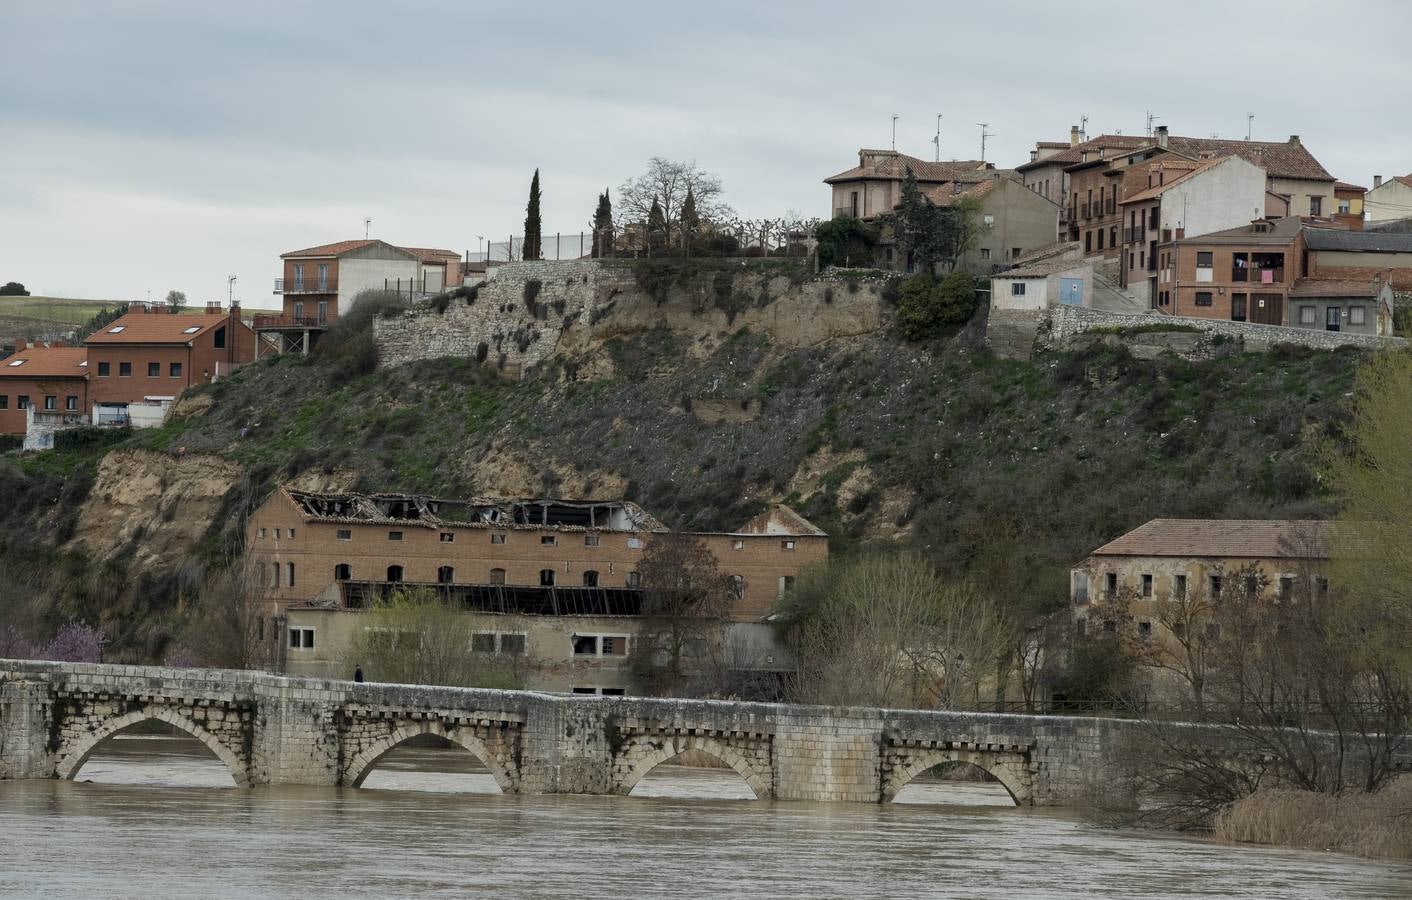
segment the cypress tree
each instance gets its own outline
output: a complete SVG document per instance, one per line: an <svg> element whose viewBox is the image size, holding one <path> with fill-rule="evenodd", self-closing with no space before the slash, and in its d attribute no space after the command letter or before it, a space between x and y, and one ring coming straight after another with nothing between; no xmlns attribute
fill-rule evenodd
<svg viewBox="0 0 1412 900"><path fill-rule="evenodd" d="M592 228L594 237L593 257L611 255L612 225L612 210L609 192L606 188L604 192L599 196L596 210L594 214Z"/></svg>
<svg viewBox="0 0 1412 900"><path fill-rule="evenodd" d="M537 260L541 258L541 244L540 187L539 172L536 167L531 183L525 223L522 259L527 260Z"/></svg>
<svg viewBox="0 0 1412 900"><path fill-rule="evenodd" d="M659 241L665 234L667 225L664 213L657 196L654 195L647 222L649 242Z"/></svg>
<svg viewBox="0 0 1412 900"><path fill-rule="evenodd" d="M700 220L695 201L693 187L688 184L688 190L681 209L680 218L680 226L683 237L683 244L688 243L699 229Z"/></svg>

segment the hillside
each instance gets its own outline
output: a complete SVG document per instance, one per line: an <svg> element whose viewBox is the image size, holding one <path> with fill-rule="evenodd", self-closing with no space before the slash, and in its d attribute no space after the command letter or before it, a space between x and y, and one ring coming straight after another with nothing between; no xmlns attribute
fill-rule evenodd
<svg viewBox="0 0 1412 900"><path fill-rule="evenodd" d="M682 334L657 328L611 339L538 367L523 381L509 382L471 360L422 361L360 374L339 360L268 359L183 399L177 420L158 430L105 437L76 433L46 456L0 459L0 492L9 497L0 564L19 575L20 593L0 598L14 609L36 595L35 627L78 615L104 623L120 655L135 659L160 656L170 632L165 616L195 584L203 567L223 564L238 544L238 518L283 480L407 492L623 497L637 501L672 527L709 530L733 527L772 500L785 500L832 533L835 553L869 542L902 543L922 551L950 572L967 573L989 554L1049 591L1063 592L1068 565L1094 546L1154 516L1306 516L1330 512L1316 477L1315 447L1341 431L1358 353L1286 349L1190 363L1173 357L1138 362L1120 345L1042 354L1027 362L999 360L981 348L975 324L929 344L901 343L889 329L806 347L785 347L743 328L706 352L689 352ZM108 527L129 519L143 509L137 527Z"/></svg>

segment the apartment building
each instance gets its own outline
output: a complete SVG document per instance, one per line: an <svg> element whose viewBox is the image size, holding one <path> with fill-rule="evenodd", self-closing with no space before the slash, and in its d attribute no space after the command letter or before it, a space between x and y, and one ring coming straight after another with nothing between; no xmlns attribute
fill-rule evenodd
<svg viewBox="0 0 1412 900"><path fill-rule="evenodd" d="M355 296L367 290L393 290L414 297L437 293L461 285L460 254L444 249L399 247L374 239L340 241L281 254L282 276L274 280L274 294L282 297L281 315L255 317L254 327L261 336L261 355L271 352L307 352L322 332L351 308Z"/></svg>
<svg viewBox="0 0 1412 900"><path fill-rule="evenodd" d="M1266 190L1273 196L1266 198L1265 214L1323 217L1333 214L1336 182L1294 134L1285 142L1242 141L1171 136L1166 126L1157 126L1151 138L1128 138L1123 142L1099 138L1043 160L1038 159L1019 168L1028 184L1041 172L1051 172L1056 163L1067 162L1064 171L1068 180L1067 239L1081 241L1087 253L1116 257L1124 251L1118 241L1123 222L1119 207L1125 200L1148 187L1144 184L1148 168L1133 168L1159 158L1176 158L1194 162L1235 155L1266 172ZM1184 221L1180 226L1193 233Z"/></svg>
<svg viewBox="0 0 1412 900"><path fill-rule="evenodd" d="M1155 307L1158 293L1158 244L1178 236L1193 236L1240 226L1262 217L1266 204L1266 171L1235 155L1197 161L1165 155L1143 166L1129 167L1127 196L1118 204L1121 211L1120 282L1133 297ZM1132 190L1133 177L1146 181Z"/></svg>
<svg viewBox="0 0 1412 900"><path fill-rule="evenodd" d="M1362 230L1364 222L1364 207L1367 188L1338 180L1334 185L1335 203L1332 218L1341 225L1350 230Z"/></svg>
<svg viewBox="0 0 1412 900"><path fill-rule="evenodd" d="M173 312L166 306L134 304L125 315L86 338L92 424L130 424L136 427L160 425L169 404L187 388L208 383L255 358L255 334L241 319L238 305L226 311L211 303L201 312Z"/></svg>
<svg viewBox="0 0 1412 900"><path fill-rule="evenodd" d="M1412 217L1412 174L1391 177L1385 181L1381 175L1374 175L1373 188L1366 193L1364 198L1365 220L1370 223L1393 221Z"/></svg>
<svg viewBox="0 0 1412 900"><path fill-rule="evenodd" d="M1029 161L1015 168L1026 187L1060 206L1058 239L1068 239L1072 233L1070 227L1078 208L1076 195L1071 191L1069 167L1093 158L1114 159L1129 151L1151 144L1151 140L1142 136L1104 135L1089 139L1083 137L1079 126L1071 126L1069 142L1037 142Z"/></svg>
<svg viewBox="0 0 1412 900"><path fill-rule="evenodd" d="M1190 238L1176 232L1155 247L1158 255L1154 310L1171 314L1275 325L1285 325L1289 288L1297 276L1303 251L1303 224L1296 216L1272 221L1263 218L1247 225Z"/></svg>
<svg viewBox="0 0 1412 900"><path fill-rule="evenodd" d="M17 339L15 353L0 361L0 434L25 435L35 432L35 440L26 439L26 449L42 449L47 445L52 446L52 432L57 426L82 424L88 421L89 397L89 374L86 349L81 347L30 345Z"/></svg>
<svg viewBox="0 0 1412 900"><path fill-rule="evenodd" d="M989 180L995 169L994 165L981 160L928 161L892 150L860 149L858 165L823 180L831 189L833 217L848 216L867 220L891 212L900 202L901 183L906 171L910 168L922 190L935 200Z"/></svg>

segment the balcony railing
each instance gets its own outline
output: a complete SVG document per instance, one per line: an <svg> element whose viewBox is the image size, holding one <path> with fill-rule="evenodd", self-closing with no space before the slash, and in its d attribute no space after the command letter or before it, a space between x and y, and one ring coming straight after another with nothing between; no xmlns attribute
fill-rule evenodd
<svg viewBox="0 0 1412 900"><path fill-rule="evenodd" d="M1123 235L1122 239L1124 243L1144 243L1146 236L1145 229L1140 227L1136 228L1129 227L1123 229Z"/></svg>
<svg viewBox="0 0 1412 900"><path fill-rule="evenodd" d="M326 318L305 316L281 315L255 315L254 320L254 326L255 330L268 329L291 328L326 328L330 325Z"/></svg>
<svg viewBox="0 0 1412 900"><path fill-rule="evenodd" d="M302 294L335 293L337 289L336 285L328 281L316 282L307 282L297 279L275 278L273 294Z"/></svg>
<svg viewBox="0 0 1412 900"><path fill-rule="evenodd" d="M1232 282L1268 283L1284 283L1284 267L1267 268L1234 266L1232 270ZM1270 277L1265 277L1268 272Z"/></svg>

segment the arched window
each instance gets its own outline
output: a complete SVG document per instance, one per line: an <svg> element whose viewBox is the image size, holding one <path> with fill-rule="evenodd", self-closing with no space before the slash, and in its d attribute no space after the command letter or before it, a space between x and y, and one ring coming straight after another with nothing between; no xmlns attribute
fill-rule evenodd
<svg viewBox="0 0 1412 900"><path fill-rule="evenodd" d="M295 566L294 562L287 562L287 583L289 587L294 587L295 583Z"/></svg>
<svg viewBox="0 0 1412 900"><path fill-rule="evenodd" d="M492 568L489 574L489 583L493 585L505 585L506 570L502 568Z"/></svg>
<svg viewBox="0 0 1412 900"><path fill-rule="evenodd" d="M586 570L583 574L583 585L586 587L597 587L599 583L599 573L594 570Z"/></svg>
<svg viewBox="0 0 1412 900"><path fill-rule="evenodd" d="M351 579L351 566L346 563L340 563L335 566L334 573L334 577L336 581L346 581Z"/></svg>
<svg viewBox="0 0 1412 900"><path fill-rule="evenodd" d="M398 565L393 565L388 567L386 575L386 581L396 583L404 581L404 571L402 566Z"/></svg>
<svg viewBox="0 0 1412 900"><path fill-rule="evenodd" d="M555 573L553 569L542 569L540 572L540 586L553 586L555 582Z"/></svg>
<svg viewBox="0 0 1412 900"><path fill-rule="evenodd" d="M279 588L281 583L281 568L280 563L274 562L272 567L273 573L273 579L272 586L275 588Z"/></svg>
<svg viewBox="0 0 1412 900"><path fill-rule="evenodd" d="M450 584L454 582L454 568L450 566L440 566L437 572L437 582L440 584Z"/></svg>

